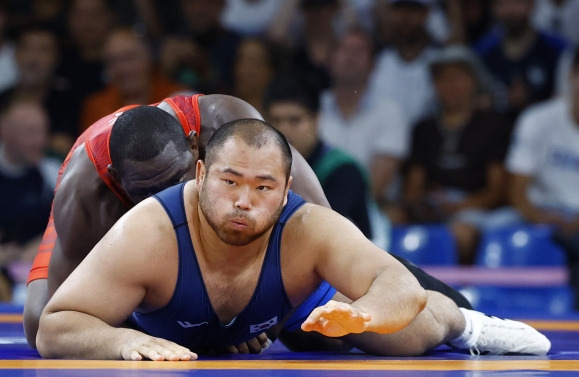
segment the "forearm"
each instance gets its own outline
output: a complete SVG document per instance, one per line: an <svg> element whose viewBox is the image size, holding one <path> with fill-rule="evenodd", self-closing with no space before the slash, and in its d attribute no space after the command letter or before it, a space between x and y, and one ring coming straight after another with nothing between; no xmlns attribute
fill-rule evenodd
<svg viewBox="0 0 579 377"><path fill-rule="evenodd" d="M371 315L372 319L367 330L369 331L386 334L395 332L407 326L423 309L426 305L427 297L426 291L421 287L415 277L408 273L400 274L394 278L391 271L386 271L377 276L365 295L352 303L351 305Z"/></svg>
<svg viewBox="0 0 579 377"><path fill-rule="evenodd" d="M501 193L496 190L486 189L482 190L467 196L463 202L460 209L477 208L489 210L494 208L500 204L502 197Z"/></svg>
<svg viewBox="0 0 579 377"><path fill-rule="evenodd" d="M531 204L526 198L520 197L513 201L513 206L518 210L520 214L526 221L534 223L538 223L545 222L547 218L547 214L541 209Z"/></svg>
<svg viewBox="0 0 579 377"><path fill-rule="evenodd" d="M71 311L62 311L51 313L42 313L36 343L40 355L45 358L90 359L122 359L121 345L129 343L131 338L140 333L131 329L112 327L96 317L83 313Z"/></svg>

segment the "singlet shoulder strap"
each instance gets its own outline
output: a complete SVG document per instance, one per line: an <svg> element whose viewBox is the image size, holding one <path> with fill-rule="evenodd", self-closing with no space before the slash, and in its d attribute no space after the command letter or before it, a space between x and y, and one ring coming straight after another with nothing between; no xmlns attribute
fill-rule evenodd
<svg viewBox="0 0 579 377"><path fill-rule="evenodd" d="M168 215L175 229L184 225L187 224L187 220L184 206L183 193L186 182L171 187L152 196L157 199L164 208Z"/></svg>
<svg viewBox="0 0 579 377"><path fill-rule="evenodd" d="M289 191L288 196L288 200L283 210L277 223L285 225L288 219L301 207L306 203L302 197L290 190Z"/></svg>

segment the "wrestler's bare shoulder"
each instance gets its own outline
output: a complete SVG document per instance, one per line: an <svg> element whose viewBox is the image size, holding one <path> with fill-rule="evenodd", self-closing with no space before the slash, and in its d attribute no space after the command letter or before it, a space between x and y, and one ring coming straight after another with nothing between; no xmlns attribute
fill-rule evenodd
<svg viewBox="0 0 579 377"><path fill-rule="evenodd" d="M94 187L96 180L100 180L97 172L92 162L85 151L84 143L75 149L63 173L63 177L59 188L63 188L66 186L73 186L77 188L89 188Z"/></svg>
<svg viewBox="0 0 579 377"><path fill-rule="evenodd" d="M83 144L74 150L74 152L63 173L63 176L55 195L55 209L57 212L63 202L67 203L72 200L84 203L87 207L92 207L91 203L95 205L104 205L106 202L110 212L110 206L112 202L116 206L121 206L120 202L100 177L94 165L88 156ZM111 214L117 211L107 213Z"/></svg>
<svg viewBox="0 0 579 377"><path fill-rule="evenodd" d="M290 237L301 240L305 240L305 244L309 241L320 237L320 235L334 229L332 224L341 222L342 218L333 211L325 207L310 203L306 203L296 211L288 220L283 234L290 234Z"/></svg>

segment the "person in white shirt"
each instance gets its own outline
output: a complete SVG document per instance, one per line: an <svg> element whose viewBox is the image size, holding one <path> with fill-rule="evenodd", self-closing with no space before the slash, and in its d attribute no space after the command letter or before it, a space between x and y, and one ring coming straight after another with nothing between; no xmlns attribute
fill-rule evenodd
<svg viewBox="0 0 579 377"><path fill-rule="evenodd" d="M370 173L373 195L379 202L395 180L401 163L408 153L410 134L409 124L400 106L394 101L369 89L374 57L371 38L361 29L353 29L344 35L334 53L330 69L333 82L332 87L321 94L321 105L319 121L320 136L329 143L347 152L361 163Z"/></svg>
<svg viewBox="0 0 579 377"><path fill-rule="evenodd" d="M428 0L389 0L390 10L389 26L391 31L391 45L385 48L378 54L372 80L375 89L380 95L395 99L399 104L412 126L423 118L431 114L434 109L434 89L429 70L430 61L436 56L437 49L432 42L432 37L427 30L427 23L432 1Z"/></svg>
<svg viewBox="0 0 579 377"><path fill-rule="evenodd" d="M579 52L575 52L569 78L571 84L569 94L533 106L522 113L518 120L506 163L507 169L512 175L512 181L510 185L510 199L522 220L532 223L548 224L555 227L554 238L568 253L571 276L570 281L575 294L575 307L579 310L579 193L577 189L579 185Z"/></svg>
<svg viewBox="0 0 579 377"><path fill-rule="evenodd" d="M563 37L570 43L575 46L579 44L579 24L577 20L579 16L579 2L571 0L535 0L531 21L535 27L542 30L557 34Z"/></svg>

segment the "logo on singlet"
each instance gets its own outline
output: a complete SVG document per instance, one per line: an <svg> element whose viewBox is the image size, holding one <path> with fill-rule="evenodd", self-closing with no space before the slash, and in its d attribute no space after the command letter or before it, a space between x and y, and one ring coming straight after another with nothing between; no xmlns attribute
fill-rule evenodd
<svg viewBox="0 0 579 377"><path fill-rule="evenodd" d="M268 329L278 323L277 316L276 315L275 317L267 321L258 324L250 325L250 333L253 333L262 332L267 329Z"/></svg>
<svg viewBox="0 0 579 377"><path fill-rule="evenodd" d="M197 327L208 324L208 322L204 322L193 324L187 321L177 321L179 325L183 327L184 328L190 328Z"/></svg>

